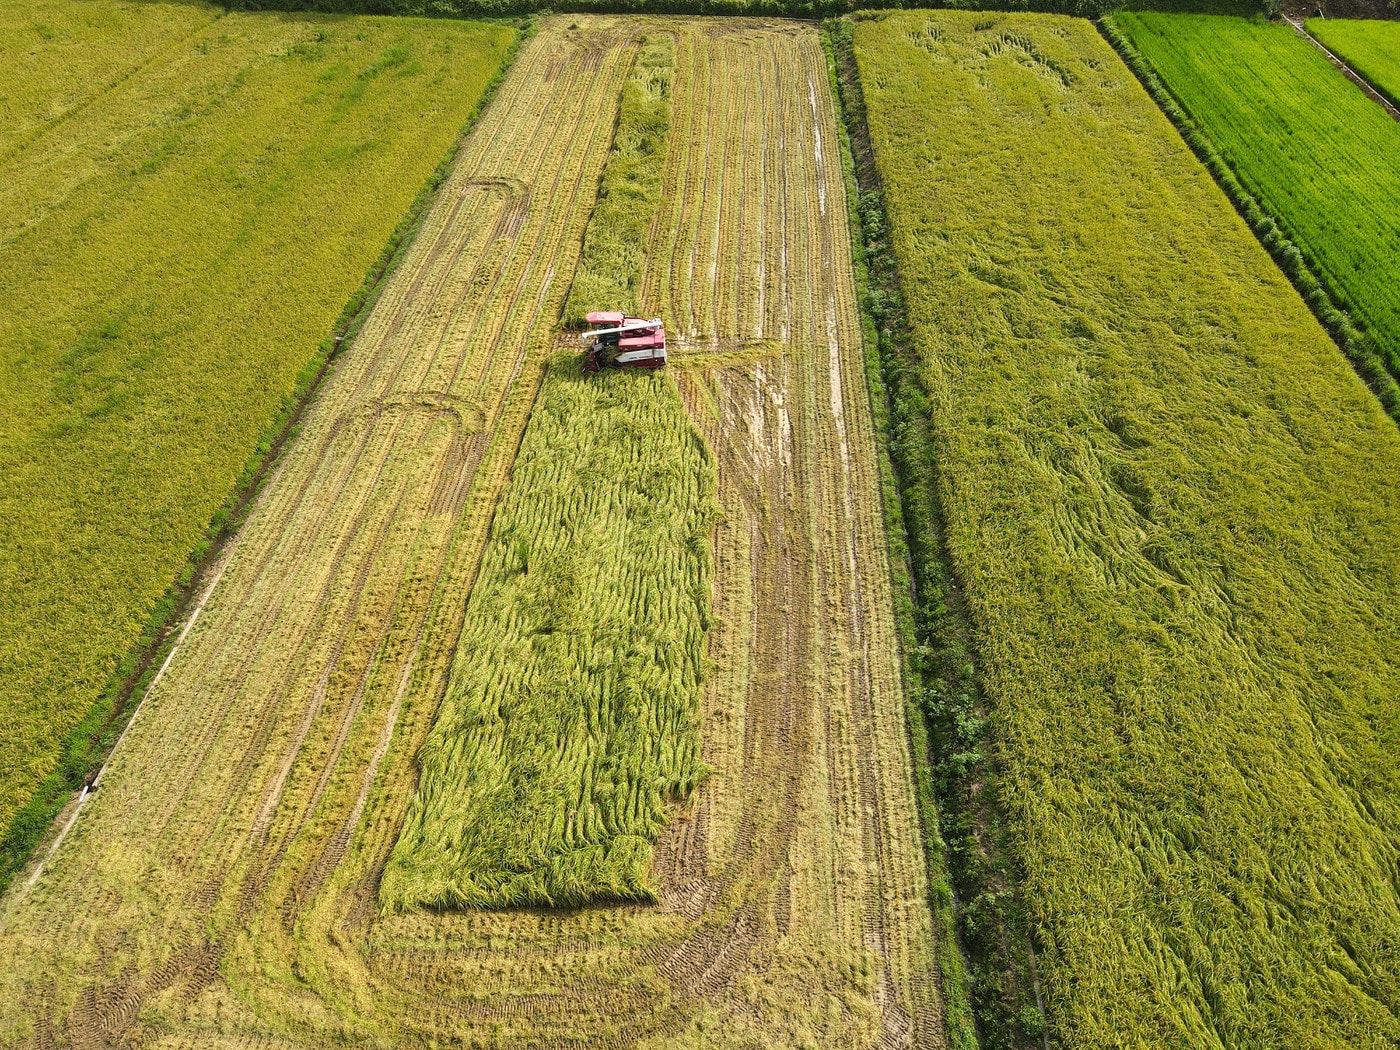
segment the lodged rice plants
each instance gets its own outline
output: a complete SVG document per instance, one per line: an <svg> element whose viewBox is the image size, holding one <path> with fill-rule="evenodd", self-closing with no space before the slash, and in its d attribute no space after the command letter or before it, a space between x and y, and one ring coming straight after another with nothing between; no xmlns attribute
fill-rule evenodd
<svg viewBox="0 0 1400 1050"><path fill-rule="evenodd" d="M660 200L662 171L670 122L670 95L675 59L672 33L656 33L645 38L623 92L613 147L599 187L597 202L587 228L583 250L565 306L565 326L580 326L589 310L618 309L634 314L644 309L639 294L648 237Z"/></svg>
<svg viewBox="0 0 1400 1050"><path fill-rule="evenodd" d="M526 904L575 905L598 899L652 899L649 862L669 804L684 800L704 774L698 747L700 691L704 679L712 571L708 537L715 515L713 458L692 426L668 375L623 370L588 376L576 356L551 364L536 402L470 598L446 697L420 755L421 779L380 888L385 906L496 907Z"/></svg>
<svg viewBox="0 0 1400 1050"><path fill-rule="evenodd" d="M18 812L38 791L46 804L81 779L130 667L118 667L149 623L170 612L162 599L243 475L268 452L271 435L327 357L332 327L472 111L517 33L512 27L434 21L230 14L205 6L48 1L0 6L0 106L0 495L0 805L0 879L52 814L43 804Z"/></svg>
<svg viewBox="0 0 1400 1050"><path fill-rule="evenodd" d="M1325 56L1287 25L1225 16L1120 11L1112 19L1219 154L1243 186L1276 221L1337 304L1365 329L1391 378L1400 378L1400 125L1334 67Z"/></svg>
<svg viewBox="0 0 1400 1050"><path fill-rule="evenodd" d="M1400 105L1400 23L1380 20L1336 19L1309 19L1305 26L1311 34L1342 59L1379 92L1395 104Z"/></svg>
<svg viewBox="0 0 1400 1050"><path fill-rule="evenodd" d="M873 434L833 107L817 28L810 23L550 16L523 46L361 329L308 407L298 436L260 494L190 629L59 848L0 895L0 1045L63 1045L490 1046L937 1047L945 1045L933 926L913 788ZM707 776L670 818L651 853L656 903L615 902L574 909L382 909L380 883L420 779L416 760L450 686L460 636L482 632L465 615L541 382L618 117L618 103L644 37L672 32L677 62L661 206L644 278L660 313L701 331L666 370L714 455L722 517L713 530L713 608L698 748Z"/></svg>
<svg viewBox="0 0 1400 1050"><path fill-rule="evenodd" d="M856 21L854 45L913 335L912 363L936 458L920 481L937 485L950 553L970 617L991 744L953 757L1000 800L1005 826L972 831L1006 837L1018 862L1051 1035L1073 1047L1388 1047L1400 1040L1400 907L1393 884L1400 830L1400 509L1391 482L1400 436L1202 166L1092 25L1055 17L909 12Z"/></svg>

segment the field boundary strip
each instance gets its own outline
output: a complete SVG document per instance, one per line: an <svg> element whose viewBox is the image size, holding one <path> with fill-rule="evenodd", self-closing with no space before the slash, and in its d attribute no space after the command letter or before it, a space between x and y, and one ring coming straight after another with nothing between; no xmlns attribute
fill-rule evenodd
<svg viewBox="0 0 1400 1050"><path fill-rule="evenodd" d="M1388 415L1400 423L1400 385L1390 373L1368 333L1361 329L1271 212L1244 185L1233 168L1112 18L1107 16L1094 22L1106 41L1114 49L1190 149L1204 165L1222 191L1368 387L1380 401Z"/></svg>
<svg viewBox="0 0 1400 1050"><path fill-rule="evenodd" d="M1293 28L1297 33L1325 55L1330 62L1374 101L1383 107L1394 120L1400 123L1400 110L1379 89L1308 31L1304 23L1289 15L1284 15L1282 19Z"/></svg>
<svg viewBox="0 0 1400 1050"><path fill-rule="evenodd" d="M920 812L930 868L929 902L948 943L938 957L950 1047L1045 1045L1044 1006L1035 969L1034 949L1015 888L1003 875L1015 865L1002 851L1004 820L989 789L972 801L971 780L985 778L986 769L953 767L947 756L991 748L990 728L977 684L975 647L961 586L945 545L945 521L938 490L938 458L927 422L928 396L912 358L911 328L905 309L899 265L889 241L882 182L868 128L862 88L852 46L852 17L826 22L823 34L840 115L867 366L868 387L876 425L895 608L908 701L907 726L915 759ZM973 929L961 915L980 900L991 903L991 919ZM975 838L950 851L946 836L966 839L969 822L977 826ZM1028 1010L1040 1021L1041 1040L1024 1043L1025 1031L1037 1028ZM985 978L989 970L1003 976L994 988Z"/></svg>
<svg viewBox="0 0 1400 1050"><path fill-rule="evenodd" d="M533 18L520 23L498 67L444 157L430 175L359 286L346 303L335 325L297 377L296 385L240 473L229 498L211 519L204 535L155 608L135 645L127 652L85 716L63 741L61 765L45 779L0 835L0 894L30 861L36 848L53 835L50 855L78 815L77 809L57 832L53 823L71 803L76 790L84 801L140 706L130 702L138 693L144 701L198 613L195 600L210 579L217 580L225 556L256 501L299 430L305 410L318 393L340 356L350 345L412 243L447 178L464 141L480 121L524 42L536 32Z"/></svg>

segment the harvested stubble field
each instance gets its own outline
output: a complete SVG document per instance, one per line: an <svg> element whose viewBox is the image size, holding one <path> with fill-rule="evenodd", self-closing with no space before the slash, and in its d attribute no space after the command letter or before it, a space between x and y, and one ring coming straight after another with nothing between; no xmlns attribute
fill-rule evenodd
<svg viewBox="0 0 1400 1050"><path fill-rule="evenodd" d="M86 743L63 741L80 724L100 736L114 696L93 703L190 555L299 386L309 382L333 326L418 192L457 137L516 35L513 28L438 21L230 14L199 4L124 4L105 1L5 2L0 16L0 478L0 836L41 784L52 796L61 759L68 782L85 772Z"/></svg>
<svg viewBox="0 0 1400 1050"><path fill-rule="evenodd" d="M565 1046L939 1046L940 1004L910 766L833 105L816 28L792 24L580 18L547 20L520 55L378 307L308 413L304 429L222 565L200 615L62 844L37 880L20 880L0 907L0 1043L178 1046L476 1045ZM542 377L628 74L646 34L675 35L671 136L642 298L685 334L669 376L713 451L723 518L714 531L712 670L701 701L701 759L711 774L672 816L654 853L659 902L555 911L442 912L385 910L377 889L417 780L415 759L440 705L495 513Z"/></svg>
<svg viewBox="0 0 1400 1050"><path fill-rule="evenodd" d="M997 749L998 781L1039 942L1038 964L1053 1030L1076 1047L1384 1047L1400 1041L1400 907L1393 885L1400 848L1400 722L1400 508L1393 483L1400 435L1181 139L1091 24L1050 16L906 13L857 22L854 42L934 433L951 555L964 582Z"/></svg>
<svg viewBox="0 0 1400 1050"><path fill-rule="evenodd" d="M1287 25L1226 16L1123 11L1112 18L1245 187L1276 220L1335 299L1374 338L1386 370L1400 379L1400 124L1340 72L1319 51Z"/></svg>

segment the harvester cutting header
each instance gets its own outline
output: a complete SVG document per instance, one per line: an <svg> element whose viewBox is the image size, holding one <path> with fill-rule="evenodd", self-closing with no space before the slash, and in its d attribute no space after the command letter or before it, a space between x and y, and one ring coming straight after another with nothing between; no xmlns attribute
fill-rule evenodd
<svg viewBox="0 0 1400 1050"><path fill-rule="evenodd" d="M595 327L581 334L586 355L584 371L595 372L602 367L629 367L657 368L665 365L667 357L664 325L660 318L644 319L627 317L622 311L597 311L586 314L588 324Z"/></svg>

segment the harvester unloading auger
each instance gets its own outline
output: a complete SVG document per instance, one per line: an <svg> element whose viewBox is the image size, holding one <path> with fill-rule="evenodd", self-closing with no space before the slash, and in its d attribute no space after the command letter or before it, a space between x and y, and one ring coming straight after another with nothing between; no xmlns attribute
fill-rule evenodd
<svg viewBox="0 0 1400 1050"><path fill-rule="evenodd" d="M594 372L603 367L629 367L657 368L663 366L667 359L664 323L659 318L645 319L627 317L622 311L597 311L586 314L588 324L595 327L581 334L586 355L584 366L585 371Z"/></svg>

